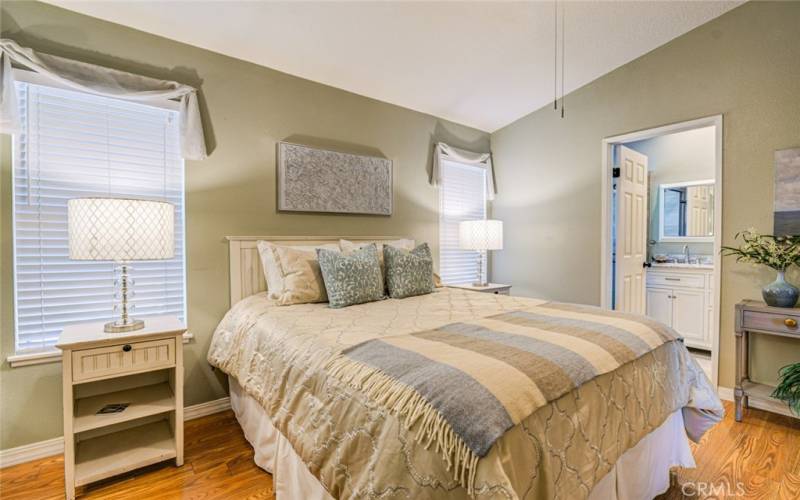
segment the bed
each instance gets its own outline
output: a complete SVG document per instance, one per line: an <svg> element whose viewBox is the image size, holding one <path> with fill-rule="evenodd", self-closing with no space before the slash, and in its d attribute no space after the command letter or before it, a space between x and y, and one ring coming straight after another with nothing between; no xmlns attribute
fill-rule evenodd
<svg viewBox="0 0 800 500"><path fill-rule="evenodd" d="M231 308L214 333L208 355L209 362L229 376L233 410L255 452L256 463L273 474L277 498L587 498L596 499L651 498L667 489L671 466L694 467L687 437L697 440L723 416L723 408L711 384L674 332L645 318L626 316L586 306L560 304L531 298L486 294L444 287L429 295L379 301L340 309L328 308L325 303L278 306L268 299L256 246L259 239L297 246L333 243L339 238L230 237ZM502 358L512 364L519 360L543 363L530 377L549 375L532 386L547 396L534 405L517 370L477 370L477 366L495 367L488 353L498 346L481 340L485 353L432 345L471 335L472 341L500 323L515 336L564 342L561 365L547 370L549 347L532 359L511 348L517 357ZM410 349L439 361L431 373L454 366L490 388L452 385L454 375L416 383L417 393L390 377L395 361ZM623 340L639 346L644 340L651 344L603 370L597 369L569 390L559 385L554 373L573 375L582 371L569 349L587 350L586 358L609 354L588 345L589 341L608 342L609 353ZM513 407L520 418L498 426L494 394L501 412ZM352 240L385 241L393 237L351 238Z"/></svg>

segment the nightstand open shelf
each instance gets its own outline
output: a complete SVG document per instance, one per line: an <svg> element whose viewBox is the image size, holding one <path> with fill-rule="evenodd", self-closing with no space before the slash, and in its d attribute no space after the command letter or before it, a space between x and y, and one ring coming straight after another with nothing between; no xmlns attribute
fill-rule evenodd
<svg viewBox="0 0 800 500"><path fill-rule="evenodd" d="M103 323L68 326L62 333L57 346L62 352L65 487L67 499L74 500L77 487L173 458L177 466L183 465L183 366L182 335L187 329L176 317L147 318L143 329L121 333L104 333ZM97 414L100 409L109 404L128 404L118 413Z"/></svg>
<svg viewBox="0 0 800 500"><path fill-rule="evenodd" d="M174 394L168 382L159 383L118 391L101 394L89 397L76 399L73 424L73 432L77 433L133 420L152 415L173 411L176 407ZM115 403L130 403L124 411L119 413L98 415L97 411L106 405Z"/></svg>
<svg viewBox="0 0 800 500"><path fill-rule="evenodd" d="M157 421L77 442L75 457L75 486L81 486L139 468L177 457L174 435L167 420Z"/></svg>

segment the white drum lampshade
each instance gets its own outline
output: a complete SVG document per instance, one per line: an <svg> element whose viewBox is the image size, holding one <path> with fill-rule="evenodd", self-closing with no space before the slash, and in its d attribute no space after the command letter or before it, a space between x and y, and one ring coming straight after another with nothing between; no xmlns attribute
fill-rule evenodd
<svg viewBox="0 0 800 500"><path fill-rule="evenodd" d="M174 205L165 202L134 199L104 198L79 198L68 201L70 260L105 260L119 262L125 262L135 260L150 260L169 259L174 256Z"/></svg>
<svg viewBox="0 0 800 500"><path fill-rule="evenodd" d="M503 223L499 220L473 220L459 223L459 241L461 249L474 250L503 250Z"/></svg>
<svg viewBox="0 0 800 500"><path fill-rule="evenodd" d="M459 225L459 245L461 249L468 250L478 250L480 254L478 261L479 269L479 280L472 285L483 287L488 286L488 280L484 279L483 264L483 257L486 250L503 250L503 225L502 221L496 220L484 220L463 221Z"/></svg>
<svg viewBox="0 0 800 500"><path fill-rule="evenodd" d="M69 255L72 260L113 261L119 263L120 277L117 282L121 299L121 315L116 321L105 325L105 332L125 332L144 328L144 322L129 317L129 299L132 283L128 274L130 261L171 259L174 255L174 205L165 202L135 199L107 198L79 198L68 201Z"/></svg>

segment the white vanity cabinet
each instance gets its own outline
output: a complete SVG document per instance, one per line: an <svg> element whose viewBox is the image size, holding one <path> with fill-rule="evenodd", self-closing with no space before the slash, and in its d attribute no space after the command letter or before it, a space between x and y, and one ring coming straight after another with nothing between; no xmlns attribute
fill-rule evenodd
<svg viewBox="0 0 800 500"><path fill-rule="evenodd" d="M672 290L667 288L647 287L646 296L646 307L647 315L653 319L669 326L673 324L672 317Z"/></svg>
<svg viewBox="0 0 800 500"><path fill-rule="evenodd" d="M711 331L713 327L713 308L712 289L713 269L706 267L693 266L679 267L660 267L654 266L647 272L647 315L673 328L684 337L686 346L704 349L711 349Z"/></svg>

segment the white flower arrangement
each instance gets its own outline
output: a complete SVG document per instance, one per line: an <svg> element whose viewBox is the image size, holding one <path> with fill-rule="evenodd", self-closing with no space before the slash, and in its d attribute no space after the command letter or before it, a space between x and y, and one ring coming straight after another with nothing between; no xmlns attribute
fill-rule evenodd
<svg viewBox="0 0 800 500"><path fill-rule="evenodd" d="M765 265L779 272L783 272L793 265L800 264L800 236L784 236L762 235L752 228L735 235L737 240L741 237L743 243L739 248L723 246L721 252L725 256L735 256L737 261L741 262Z"/></svg>

